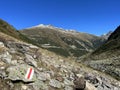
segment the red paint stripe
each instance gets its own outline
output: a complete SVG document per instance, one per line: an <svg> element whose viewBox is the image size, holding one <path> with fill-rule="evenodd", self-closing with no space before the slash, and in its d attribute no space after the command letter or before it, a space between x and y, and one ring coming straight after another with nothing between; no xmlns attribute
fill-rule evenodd
<svg viewBox="0 0 120 90"><path fill-rule="evenodd" d="M27 77L27 79L31 79L30 78L32 72L32 68L30 68L29 73Z"/></svg>

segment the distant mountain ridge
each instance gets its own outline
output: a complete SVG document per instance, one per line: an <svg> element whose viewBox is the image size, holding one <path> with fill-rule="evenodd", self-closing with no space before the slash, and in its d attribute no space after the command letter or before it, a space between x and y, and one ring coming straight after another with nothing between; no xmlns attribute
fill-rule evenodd
<svg viewBox="0 0 120 90"><path fill-rule="evenodd" d="M36 26L35 26L21 30L20 32L31 39L37 43L39 47L45 48L56 53L64 56L68 56L72 55L76 57L81 56L94 50L100 46L105 40L104 38L89 34L85 33L81 33L74 30L65 30L61 28L55 27L51 25L45 25L41 24Z"/></svg>
<svg viewBox="0 0 120 90"><path fill-rule="evenodd" d="M83 32L79 32L73 29L66 29L59 27L54 26L50 24L47 25L43 24L38 24L38 25L26 28L24 29L36 29L34 28L38 29L41 28L42 29L46 29L46 28L50 30L52 29L60 31L66 33L81 33ZM86 34L87 34L87 33L86 32Z"/></svg>

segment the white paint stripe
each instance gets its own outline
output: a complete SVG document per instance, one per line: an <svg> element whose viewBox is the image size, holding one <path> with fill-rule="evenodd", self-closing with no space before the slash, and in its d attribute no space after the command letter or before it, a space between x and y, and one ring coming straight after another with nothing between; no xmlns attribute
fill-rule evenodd
<svg viewBox="0 0 120 90"><path fill-rule="evenodd" d="M25 76L25 79L28 79L28 75L30 71L30 69L29 67ZM33 67L32 70L29 80L31 80L33 77L34 71Z"/></svg>
<svg viewBox="0 0 120 90"><path fill-rule="evenodd" d="M29 79L31 80L33 78L34 70L33 68Z"/></svg>
<svg viewBox="0 0 120 90"><path fill-rule="evenodd" d="M25 76L25 78L26 80L29 73L30 69L29 67Z"/></svg>

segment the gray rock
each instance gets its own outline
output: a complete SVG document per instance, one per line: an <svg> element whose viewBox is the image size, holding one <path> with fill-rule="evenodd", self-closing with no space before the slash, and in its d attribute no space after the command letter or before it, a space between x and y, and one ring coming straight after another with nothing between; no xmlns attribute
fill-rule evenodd
<svg viewBox="0 0 120 90"><path fill-rule="evenodd" d="M108 82L104 83L103 83L106 88L112 88L112 85Z"/></svg>
<svg viewBox="0 0 120 90"><path fill-rule="evenodd" d="M54 78L55 72L51 70L52 71L47 71L45 72L50 74L50 76L53 76Z"/></svg>
<svg viewBox="0 0 120 90"><path fill-rule="evenodd" d="M7 77L6 73L2 70L0 70L0 76L3 80L6 76Z"/></svg>
<svg viewBox="0 0 120 90"><path fill-rule="evenodd" d="M26 60L25 58L26 63L32 66L33 66L37 67L37 63L33 57L27 54L25 54Z"/></svg>
<svg viewBox="0 0 120 90"><path fill-rule="evenodd" d="M0 46L1 48L4 47L4 43L2 42L0 42Z"/></svg>
<svg viewBox="0 0 120 90"><path fill-rule="evenodd" d="M52 79L51 78L49 73L45 72L39 72L39 74L37 74L38 79L44 81Z"/></svg>
<svg viewBox="0 0 120 90"><path fill-rule="evenodd" d="M67 85L74 85L73 81L71 81L66 78L64 80L64 84Z"/></svg>
<svg viewBox="0 0 120 90"><path fill-rule="evenodd" d="M104 86L104 90L110 90L113 89L106 86Z"/></svg>
<svg viewBox="0 0 120 90"><path fill-rule="evenodd" d="M48 88L47 83L46 85L43 81L37 80L36 79L35 83L32 84L32 85L34 89L35 90L48 90Z"/></svg>
<svg viewBox="0 0 120 90"><path fill-rule="evenodd" d="M8 41L6 45L9 49L13 48L17 53L17 51L23 54L27 52L27 45L21 43ZM25 49L25 47L26 47L26 48Z"/></svg>
<svg viewBox="0 0 120 90"><path fill-rule="evenodd" d="M23 85L21 86L22 90L27 90L28 87L25 85Z"/></svg>
<svg viewBox="0 0 120 90"><path fill-rule="evenodd" d="M29 44L29 47L32 49L38 49L38 47L31 44Z"/></svg>
<svg viewBox="0 0 120 90"><path fill-rule="evenodd" d="M89 82L93 84L102 83L101 81L97 79L95 75L91 74L87 74L86 76L85 74L85 79L89 81ZM99 83L99 81L100 81L100 82Z"/></svg>
<svg viewBox="0 0 120 90"><path fill-rule="evenodd" d="M15 48L10 48L10 53L15 54L16 52Z"/></svg>
<svg viewBox="0 0 120 90"><path fill-rule="evenodd" d="M84 90L86 86L86 82L84 78L82 77L75 77L74 84L74 88L77 90Z"/></svg>
<svg viewBox="0 0 120 90"><path fill-rule="evenodd" d="M26 63L22 60L18 60L17 63L22 64Z"/></svg>
<svg viewBox="0 0 120 90"><path fill-rule="evenodd" d="M57 80L61 82L63 82L63 80L64 80L62 76L56 76L56 80Z"/></svg>
<svg viewBox="0 0 120 90"><path fill-rule="evenodd" d="M64 90L73 90L73 88L69 86L65 86Z"/></svg>
<svg viewBox="0 0 120 90"><path fill-rule="evenodd" d="M17 60L13 60L12 59L11 64L16 65L17 64Z"/></svg>
<svg viewBox="0 0 120 90"><path fill-rule="evenodd" d="M12 66L8 67L6 71L8 72L8 79L12 80L13 81L22 80L20 81L27 82L34 82L36 79L36 75L34 74L32 79L29 79L25 78L25 77L27 73L28 68L33 68L34 70L34 68L29 66L25 64L19 64L15 66Z"/></svg>
<svg viewBox="0 0 120 90"><path fill-rule="evenodd" d="M86 86L85 90L97 90L97 88L95 86L90 83L86 81Z"/></svg>
<svg viewBox="0 0 120 90"><path fill-rule="evenodd" d="M4 52L1 56L0 54L0 58L1 58L3 62L10 64L11 62L12 57L7 50L6 52Z"/></svg>
<svg viewBox="0 0 120 90"><path fill-rule="evenodd" d="M13 88L14 86L14 84L10 81L5 82L9 85L9 88Z"/></svg>
<svg viewBox="0 0 120 90"><path fill-rule="evenodd" d="M63 68L65 67L63 67L59 69L61 70L59 71L67 73L68 71L64 68L66 68L68 67ZM62 65L61 64L61 66L62 66Z"/></svg>
<svg viewBox="0 0 120 90"><path fill-rule="evenodd" d="M98 85L97 90L103 90L105 89L101 86L99 86Z"/></svg>
<svg viewBox="0 0 120 90"><path fill-rule="evenodd" d="M113 90L120 90L120 87L114 87Z"/></svg>
<svg viewBox="0 0 120 90"><path fill-rule="evenodd" d="M51 79L49 83L50 86L57 88L61 88L62 86L62 84L58 81L54 79Z"/></svg>

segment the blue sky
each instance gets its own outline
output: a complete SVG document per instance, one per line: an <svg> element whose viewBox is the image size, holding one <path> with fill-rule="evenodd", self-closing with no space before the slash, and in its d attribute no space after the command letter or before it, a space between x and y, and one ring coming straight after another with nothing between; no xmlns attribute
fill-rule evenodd
<svg viewBox="0 0 120 90"><path fill-rule="evenodd" d="M40 24L51 24L55 26L64 28L65 29L74 29L80 32L84 32L93 34L98 35L100 35L106 33L111 30L114 30L119 24L120 26L120 0L0 0L0 18L7 21L8 22L16 28L19 29L21 29L29 27Z"/></svg>

